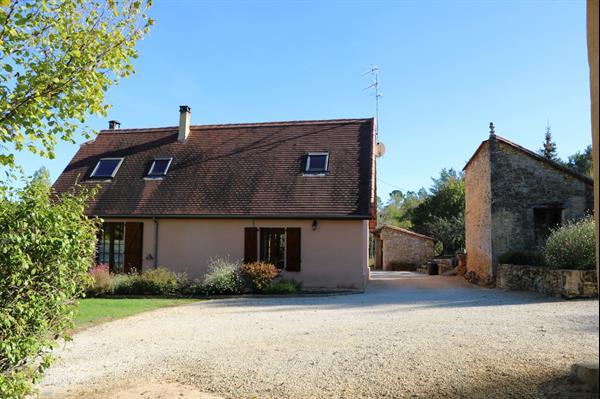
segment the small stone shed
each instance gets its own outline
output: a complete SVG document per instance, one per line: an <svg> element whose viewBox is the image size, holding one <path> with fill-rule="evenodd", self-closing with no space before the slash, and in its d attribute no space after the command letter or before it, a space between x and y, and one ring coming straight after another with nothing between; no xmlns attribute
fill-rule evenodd
<svg viewBox="0 0 600 399"><path fill-rule="evenodd" d="M528 251L543 243L551 229L569 220L580 218L593 211L593 182L590 178L499 136L495 135L492 124L489 139L482 142L465 167L465 197L466 213L465 217L467 262L467 272L472 272L480 281L491 282L497 277L498 257L507 252Z"/></svg>
<svg viewBox="0 0 600 399"><path fill-rule="evenodd" d="M373 231L375 242L375 268L382 270L416 270L419 265L421 265L433 257L435 241L433 238L399 227L389 225L385 225Z"/></svg>

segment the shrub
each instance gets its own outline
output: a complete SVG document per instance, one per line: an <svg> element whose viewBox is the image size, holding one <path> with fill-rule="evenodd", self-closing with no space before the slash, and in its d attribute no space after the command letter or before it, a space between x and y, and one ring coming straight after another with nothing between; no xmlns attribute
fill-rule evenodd
<svg viewBox="0 0 600 399"><path fill-rule="evenodd" d="M277 277L279 273L278 269L272 264L260 262L253 262L255 263L243 264L240 269L241 272L244 277L248 278L253 289L259 292L261 292L271 283L273 279Z"/></svg>
<svg viewBox="0 0 600 399"><path fill-rule="evenodd" d="M86 292L88 296L97 296L109 294L111 291L111 287L112 277L109 271L109 266L105 264L98 264L90 269L89 274L92 279L91 285L88 288Z"/></svg>
<svg viewBox="0 0 600 399"><path fill-rule="evenodd" d="M84 216L85 203L91 194L84 190L80 195L68 194L56 198L49 187L38 179L17 190L0 190L0 398L21 398L32 392L32 382L36 382L51 361L50 351L56 346L58 338L70 339L65 333L71 327L77 299L91 282L88 269L93 262L98 224L96 220Z"/></svg>
<svg viewBox="0 0 600 399"><path fill-rule="evenodd" d="M111 286L111 292L118 295L163 295L175 293L178 283L177 276L171 271L163 267L158 267L160 268L147 270L140 274L135 273L127 274L114 275Z"/></svg>
<svg viewBox="0 0 600 399"><path fill-rule="evenodd" d="M132 294L141 295L159 295L170 294L174 292L177 286L177 276L171 271L163 267L159 267L159 268L147 270L140 274L131 274L132 282L131 288Z"/></svg>
<svg viewBox="0 0 600 399"><path fill-rule="evenodd" d="M185 274L177 275L177 286L176 290L177 294L184 296L189 296L193 297L198 296L202 296L207 295L201 281L194 279L189 279Z"/></svg>
<svg viewBox="0 0 600 399"><path fill-rule="evenodd" d="M582 270L595 268L595 225L593 217L589 216L578 221L570 222L552 231L544 246L543 253L545 261L550 267L557 268L579 269Z"/></svg>
<svg viewBox="0 0 600 399"><path fill-rule="evenodd" d="M297 293L301 291L301 285L293 280L279 280L275 281L271 281L265 288L263 292L266 294L278 295L285 294L292 294Z"/></svg>
<svg viewBox="0 0 600 399"><path fill-rule="evenodd" d="M244 288L242 277L240 271L240 266L239 262L233 262L226 258L217 257L210 259L208 267L208 271L203 280L203 289L206 294L210 295L237 294L242 292Z"/></svg>
<svg viewBox="0 0 600 399"><path fill-rule="evenodd" d="M535 266L539 266L544 265L543 255L537 250L531 250L529 251L512 251L506 252L502 254L498 257L498 262L502 264L525 265Z"/></svg>

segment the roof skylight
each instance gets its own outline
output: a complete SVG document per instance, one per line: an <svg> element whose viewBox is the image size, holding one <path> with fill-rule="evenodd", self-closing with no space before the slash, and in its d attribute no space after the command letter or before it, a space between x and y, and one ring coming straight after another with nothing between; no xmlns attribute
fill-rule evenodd
<svg viewBox="0 0 600 399"><path fill-rule="evenodd" d="M123 158L103 158L98 161L96 166L92 172L90 176L94 178L113 178L118 170L120 166L123 161Z"/></svg>
<svg viewBox="0 0 600 399"><path fill-rule="evenodd" d="M171 162L173 158L156 158L153 162L148 172L148 177L161 177L166 176L168 170Z"/></svg>
<svg viewBox="0 0 600 399"><path fill-rule="evenodd" d="M329 153L325 152L321 152L319 153L309 153L306 158L305 173L315 174L324 173L328 171L328 161Z"/></svg>

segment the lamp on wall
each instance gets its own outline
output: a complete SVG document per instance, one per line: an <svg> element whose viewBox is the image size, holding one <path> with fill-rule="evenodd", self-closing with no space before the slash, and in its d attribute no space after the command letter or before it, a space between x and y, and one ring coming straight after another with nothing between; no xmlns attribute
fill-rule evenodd
<svg viewBox="0 0 600 399"><path fill-rule="evenodd" d="M153 260L154 259L152 255L152 254L149 253L149 255L148 253L145 259L151 261L149 260Z"/></svg>
<svg viewBox="0 0 600 399"><path fill-rule="evenodd" d="M317 220L313 220L312 225L312 230L315 231L316 231L317 227Z"/></svg>

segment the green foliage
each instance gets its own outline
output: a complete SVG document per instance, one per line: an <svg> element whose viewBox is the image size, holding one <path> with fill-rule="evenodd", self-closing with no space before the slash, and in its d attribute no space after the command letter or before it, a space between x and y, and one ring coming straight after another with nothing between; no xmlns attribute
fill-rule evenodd
<svg viewBox="0 0 600 399"><path fill-rule="evenodd" d="M465 226L464 213L461 212L460 214L456 216L444 217L434 216L424 224L424 230L433 238L442 244L442 252L451 253L465 247Z"/></svg>
<svg viewBox="0 0 600 399"><path fill-rule="evenodd" d="M582 153L578 151L574 154L568 157L568 160L566 166L570 167L580 173L591 177L593 170L592 147L591 145L588 145Z"/></svg>
<svg viewBox="0 0 600 399"><path fill-rule="evenodd" d="M278 295L293 294L301 292L301 285L295 281L291 280L276 280L270 282L263 291L263 293L273 295Z"/></svg>
<svg viewBox="0 0 600 399"><path fill-rule="evenodd" d="M544 246L543 252L545 263L549 266L555 268L561 268L585 270L595 268L595 225L593 217L589 216L578 221L572 221L552 231Z"/></svg>
<svg viewBox="0 0 600 399"><path fill-rule="evenodd" d="M229 295L238 294L242 292L244 288L243 281L240 271L240 266L239 262L230 261L229 259L216 257L209 261L208 271L203 280L203 288L207 295Z"/></svg>
<svg viewBox="0 0 600 399"><path fill-rule="evenodd" d="M104 101L105 92L121 78L128 77L134 70L130 61L138 56L134 45L146 33L153 22L145 13L150 4L151 0L73 0L15 1L0 11L0 165L13 166L15 161L13 150L27 150L50 158L54 157L53 149L58 139L73 142L75 133L90 114L105 116L109 107Z"/></svg>
<svg viewBox="0 0 600 399"><path fill-rule="evenodd" d="M431 194L420 204L414 210L411 217L414 231L431 236L442 242L445 253L451 253L464 246L464 221L465 191L463 174L452 169L443 169L440 173L440 178L432 179L434 184L431 189Z"/></svg>
<svg viewBox="0 0 600 399"><path fill-rule="evenodd" d="M506 252L502 254L498 257L498 262L501 264L526 265L533 266L544 266L544 260L542 254L537 250L531 250L529 251L512 251Z"/></svg>
<svg viewBox="0 0 600 399"><path fill-rule="evenodd" d="M271 282L274 279L279 275L278 269L272 264L260 262L253 262L255 263L244 264L240 267L240 271L243 277L246 277L249 281L252 288L258 292L262 292Z"/></svg>
<svg viewBox="0 0 600 399"><path fill-rule="evenodd" d="M549 125L546 130L545 137L542 147L539 151L540 155L541 155L550 160L560 162L557 151L557 147L556 143L552 140L552 136Z"/></svg>
<svg viewBox="0 0 600 399"><path fill-rule="evenodd" d="M409 191L405 193L399 190L396 190L390 193L390 198L384 206L379 198L378 215L378 224L382 225L386 224L409 229L413 226L411 219L413 210L420 204L421 204L428 195L426 190L422 189L417 192Z"/></svg>
<svg viewBox="0 0 600 399"><path fill-rule="evenodd" d="M167 295L176 293L178 288L179 282L178 276L169 270L163 267L147 270L140 274L136 273L126 274L110 274L106 265L98 265L90 270L90 275L94 282L88 289L87 296L124 295Z"/></svg>
<svg viewBox="0 0 600 399"><path fill-rule="evenodd" d="M89 282L88 269L94 259L98 222L84 216L85 202L90 193L84 193L78 196L68 194L58 198L52 196L50 188L36 179L20 190L3 190L0 199L0 398L21 398L32 391L32 382L36 382L51 362L50 351L71 325L77 298L82 295L84 288Z"/></svg>

